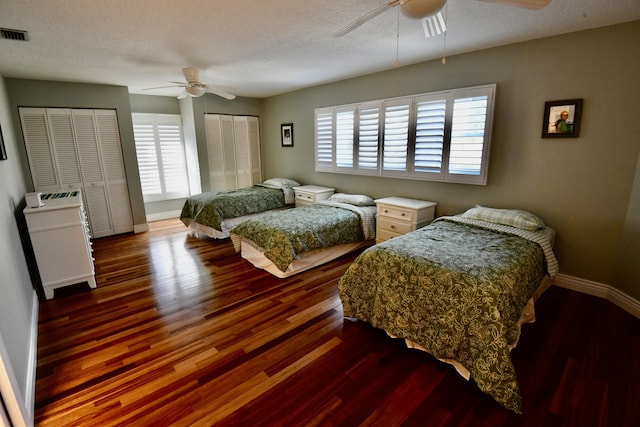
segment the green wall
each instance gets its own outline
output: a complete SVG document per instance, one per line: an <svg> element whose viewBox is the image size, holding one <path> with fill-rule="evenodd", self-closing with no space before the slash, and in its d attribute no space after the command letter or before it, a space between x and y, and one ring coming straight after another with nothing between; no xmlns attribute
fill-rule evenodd
<svg viewBox="0 0 640 427"><path fill-rule="evenodd" d="M640 68L640 20L635 22L517 44L449 57L445 66L439 60L393 69L383 72L306 89L266 99L263 106L262 127L263 167L265 176L286 175L303 183L333 186L339 191L365 193L375 197L395 195L438 201L437 215L456 214L478 204L496 207L509 207L529 210L543 217L547 224L557 230L556 252L563 274L614 286L640 300L640 282L621 259L640 259L637 227L639 212L629 204L632 195L640 191L638 183L632 193L640 151L640 106L640 80L637 75ZM496 103L488 182L487 186L477 186L314 172L313 110L318 107L477 85L497 82ZM580 137L573 139L541 139L542 119L545 101L584 98ZM280 123L294 123L294 147L280 147Z"/></svg>
<svg viewBox="0 0 640 427"><path fill-rule="evenodd" d="M19 391L29 406L33 406L33 390L30 390L35 380L35 343L37 328L33 323L37 316L38 304L26 258L35 259L30 246L23 246L23 241L28 242L28 231L22 211L25 207L24 194L29 191L30 180L24 178L22 162L19 153L24 148L15 136L21 130L15 127L11 119L11 111L4 79L0 75L0 125L7 153L7 160L0 161L0 269L2 276L0 280L0 338L8 354L9 360L2 360L13 372L20 387ZM37 281L37 272L32 280Z"/></svg>

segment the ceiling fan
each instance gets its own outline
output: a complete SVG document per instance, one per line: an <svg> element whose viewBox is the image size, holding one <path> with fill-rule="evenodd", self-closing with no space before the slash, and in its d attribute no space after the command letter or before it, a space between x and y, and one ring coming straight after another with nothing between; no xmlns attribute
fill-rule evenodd
<svg viewBox="0 0 640 427"><path fill-rule="evenodd" d="M187 68L182 69L185 78L185 82L170 81L175 84L172 85L142 89L145 90L150 90L173 87L181 87L185 90L176 98L181 99L188 96L195 97L199 97L203 95L207 92L214 94L229 100L235 99L237 97L227 91L227 90L217 86L211 86L203 83L200 77L200 71L195 68Z"/></svg>
<svg viewBox="0 0 640 427"><path fill-rule="evenodd" d="M390 0L380 6L357 19L334 33L332 37L342 37L356 28L392 7L399 6L401 12L406 16L411 18L422 19L435 15L443 8L447 0ZM552 0L478 0L493 3L500 3L528 9L539 9L543 8L549 4Z"/></svg>

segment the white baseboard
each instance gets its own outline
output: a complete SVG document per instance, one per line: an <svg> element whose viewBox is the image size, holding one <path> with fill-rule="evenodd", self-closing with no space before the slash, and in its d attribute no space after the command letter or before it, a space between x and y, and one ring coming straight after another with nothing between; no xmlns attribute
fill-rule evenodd
<svg viewBox="0 0 640 427"><path fill-rule="evenodd" d="M31 319L31 323L32 327L30 333L29 363L28 370L28 374L26 381L25 406L32 414L35 409L36 370L37 368L37 348L39 312L39 300L36 292L33 292L33 297Z"/></svg>
<svg viewBox="0 0 640 427"><path fill-rule="evenodd" d="M557 274L553 280L553 284L557 286L606 299L638 318L640 318L640 302L614 287L600 283L591 281L562 274Z"/></svg>
<svg viewBox="0 0 640 427"><path fill-rule="evenodd" d="M180 209L175 211L163 212L151 214L147 214L146 218L148 222L158 221L168 219L175 218L179 218L181 213Z"/></svg>
<svg viewBox="0 0 640 427"><path fill-rule="evenodd" d="M134 233L138 233L147 232L149 231L149 227L147 223L143 223L145 224L134 224Z"/></svg>

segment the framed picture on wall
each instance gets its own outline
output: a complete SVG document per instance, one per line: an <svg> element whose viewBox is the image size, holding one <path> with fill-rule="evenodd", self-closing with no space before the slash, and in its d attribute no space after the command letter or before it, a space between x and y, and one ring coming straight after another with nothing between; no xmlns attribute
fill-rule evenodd
<svg viewBox="0 0 640 427"><path fill-rule="evenodd" d="M7 160L7 154L5 145L4 141L1 126L0 129L0 160Z"/></svg>
<svg viewBox="0 0 640 427"><path fill-rule="evenodd" d="M542 138L575 138L579 136L583 98L567 100L551 101L545 102L542 130Z"/></svg>
<svg viewBox="0 0 640 427"><path fill-rule="evenodd" d="M293 129L293 125L292 123L288 123L286 124L282 124L281 127L281 136L282 146L285 147L292 147L294 144Z"/></svg>

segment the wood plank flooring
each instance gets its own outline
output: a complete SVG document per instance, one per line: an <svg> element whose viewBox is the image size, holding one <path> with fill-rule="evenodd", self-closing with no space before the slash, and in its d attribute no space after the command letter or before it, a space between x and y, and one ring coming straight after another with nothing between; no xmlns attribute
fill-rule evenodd
<svg viewBox="0 0 640 427"><path fill-rule="evenodd" d="M196 239L177 219L151 223L151 232L98 239L94 242L98 289L78 286L57 290L55 299L40 304L35 418L38 426L56 426L424 426L632 426L640 420L640 321L605 300L554 287L545 293L537 305L537 322L523 326L522 338L512 355L518 373L525 413L512 414L455 373L452 368L363 323L344 321L336 287L338 279L357 254L348 255L325 265L284 280L256 269L234 252L229 240Z"/></svg>

